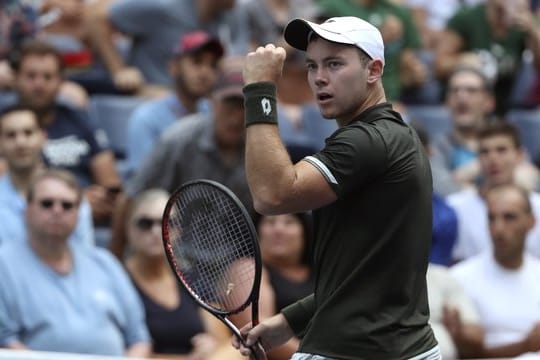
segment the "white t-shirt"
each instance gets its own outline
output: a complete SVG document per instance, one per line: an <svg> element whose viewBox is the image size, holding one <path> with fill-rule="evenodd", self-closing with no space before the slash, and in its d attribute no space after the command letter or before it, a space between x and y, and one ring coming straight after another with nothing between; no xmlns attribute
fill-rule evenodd
<svg viewBox="0 0 540 360"><path fill-rule="evenodd" d="M458 281L452 277L448 268L443 266L429 263L426 278L427 279L428 297L430 312L430 323L435 336L439 344L439 348L443 359L447 360L456 359L458 355L453 339L443 323L443 310L444 306L459 310L460 318L464 324L476 324L480 325L480 319L472 301Z"/></svg>
<svg viewBox="0 0 540 360"><path fill-rule="evenodd" d="M478 312L485 334L485 345L490 348L511 344L523 340L532 329L534 325L540 323L540 260L525 254L523 265L517 270L508 270L499 265L494 259L491 250L454 265L450 270L451 275L455 277L465 290L472 300Z"/></svg>
<svg viewBox="0 0 540 360"><path fill-rule="evenodd" d="M466 259L487 250L492 250L492 245L488 224L487 207L485 201L478 193L476 188L469 188L447 196L447 201L450 206L455 209L458 220L458 233L452 256L457 260ZM528 235L526 241L526 248L529 253L540 258L540 194L531 191L529 198L533 209L533 213L537 221L535 225Z"/></svg>

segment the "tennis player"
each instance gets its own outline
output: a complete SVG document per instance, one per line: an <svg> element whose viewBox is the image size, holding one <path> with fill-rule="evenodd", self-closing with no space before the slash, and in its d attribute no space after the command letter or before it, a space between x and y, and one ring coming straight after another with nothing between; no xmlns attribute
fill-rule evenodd
<svg viewBox="0 0 540 360"><path fill-rule="evenodd" d="M438 346L428 322L429 314L425 279L431 233L431 208L432 182L429 162L415 133L386 100L381 80L385 61L382 36L374 26L356 17L336 17L319 24L300 19L291 20L284 32L285 40L293 47L306 51L308 79L323 117L337 120L339 129L327 139L325 149L293 165L278 134L275 84L280 75L286 54L284 49L270 44L247 55L243 73L247 135L246 154L246 171L256 210L264 214L290 213L313 210L315 226L314 260L316 275L316 286L313 294L285 308L278 314L253 327L246 325L242 330L249 347L259 341L267 351L285 342L295 334L302 338L299 349L292 359L440 359ZM233 345L245 356L251 351L233 338Z"/></svg>

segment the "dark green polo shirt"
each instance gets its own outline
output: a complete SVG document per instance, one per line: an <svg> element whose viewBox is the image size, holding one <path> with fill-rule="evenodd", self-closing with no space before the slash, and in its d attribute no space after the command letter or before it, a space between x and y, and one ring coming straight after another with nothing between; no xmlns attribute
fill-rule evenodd
<svg viewBox="0 0 540 360"><path fill-rule="evenodd" d="M314 295L288 307L283 312L295 332L304 336L299 351L340 359L405 359L427 351L437 344L428 322L429 314L425 276L431 237L432 215L431 209L432 182L429 162L413 129L404 123L398 113L393 111L390 104L386 103L369 108L348 126L339 129L327 140L325 148L314 156L305 159L321 171L338 196L337 201L313 212L315 227L314 260L316 275L316 285Z"/></svg>

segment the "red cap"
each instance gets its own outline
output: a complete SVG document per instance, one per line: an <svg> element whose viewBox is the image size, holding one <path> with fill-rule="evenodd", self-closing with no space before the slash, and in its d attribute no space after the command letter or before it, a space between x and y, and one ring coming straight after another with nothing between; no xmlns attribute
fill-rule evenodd
<svg viewBox="0 0 540 360"><path fill-rule="evenodd" d="M174 47L173 54L176 56L183 56L183 55L195 53L202 50L208 50L213 52L219 58L223 57L224 51L223 47L220 40L203 31L196 31L194 32L190 32L183 35L178 44Z"/></svg>

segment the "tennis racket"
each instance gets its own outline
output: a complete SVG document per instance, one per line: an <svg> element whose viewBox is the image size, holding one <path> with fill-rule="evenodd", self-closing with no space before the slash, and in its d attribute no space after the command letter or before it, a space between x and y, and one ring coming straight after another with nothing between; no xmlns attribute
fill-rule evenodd
<svg viewBox="0 0 540 360"><path fill-rule="evenodd" d="M258 325L258 302L262 265L256 231L249 214L237 197L227 188L221 184L210 180L196 180L185 183L172 194L165 208L162 227L164 248L169 264L181 283L198 304L226 324L245 346L244 340L238 329L227 317L242 311L251 304L253 326ZM257 359L253 348L252 359Z"/></svg>

